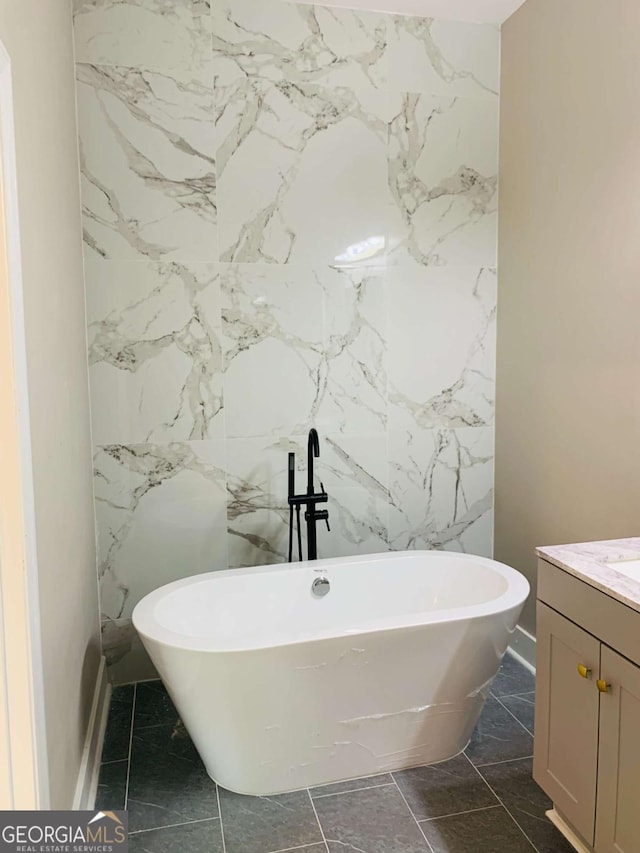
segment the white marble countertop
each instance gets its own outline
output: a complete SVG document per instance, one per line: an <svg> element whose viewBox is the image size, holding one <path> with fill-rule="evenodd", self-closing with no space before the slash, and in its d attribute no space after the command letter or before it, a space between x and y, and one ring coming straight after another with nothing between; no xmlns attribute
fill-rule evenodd
<svg viewBox="0 0 640 853"><path fill-rule="evenodd" d="M619 601L640 612L640 581L636 581L617 571L613 561L640 560L640 538L622 539L543 547L536 549L538 556L542 559L555 565Z"/></svg>

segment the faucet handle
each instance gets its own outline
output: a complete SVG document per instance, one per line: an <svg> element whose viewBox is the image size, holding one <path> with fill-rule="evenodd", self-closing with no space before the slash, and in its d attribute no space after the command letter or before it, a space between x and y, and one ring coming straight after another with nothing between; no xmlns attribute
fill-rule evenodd
<svg viewBox="0 0 640 853"><path fill-rule="evenodd" d="M324 519L327 527L327 531L330 532L329 515L328 510L326 510L326 515ZM323 483L324 482L320 481L321 491L326 494L325 488Z"/></svg>

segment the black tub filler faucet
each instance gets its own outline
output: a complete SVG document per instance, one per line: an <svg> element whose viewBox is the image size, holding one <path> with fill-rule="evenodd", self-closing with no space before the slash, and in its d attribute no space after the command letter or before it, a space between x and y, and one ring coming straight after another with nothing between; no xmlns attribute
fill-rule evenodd
<svg viewBox="0 0 640 853"><path fill-rule="evenodd" d="M297 526L298 556L302 561L302 547L300 519L301 505L307 505L304 517L307 525L308 560L317 560L317 536L316 525L318 521L325 521L328 530L330 530L328 518L329 514L327 509L317 509L317 505L328 501L328 496L321 481L321 492L314 492L314 458L318 458L320 454L318 433L314 427L309 431L308 442L308 448L307 491L305 495L295 495L295 455L292 451L288 456L288 504L290 509L289 562L293 561L293 514L295 509Z"/></svg>

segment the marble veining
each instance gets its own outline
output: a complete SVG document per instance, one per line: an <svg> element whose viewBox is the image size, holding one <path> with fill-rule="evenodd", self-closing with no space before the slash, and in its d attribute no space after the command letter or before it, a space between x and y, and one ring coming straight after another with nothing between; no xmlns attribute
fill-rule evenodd
<svg viewBox="0 0 640 853"><path fill-rule="evenodd" d="M284 267L233 265L222 275L222 304L226 432L228 437L301 434L313 425L325 432L384 433L387 420L386 368L386 292L384 269L340 270L293 265Z"/></svg>
<svg viewBox="0 0 640 853"><path fill-rule="evenodd" d="M402 106L390 126L389 177L390 187L402 220L401 227L391 232L390 250L393 263L402 262L407 256L425 265L446 265L495 267L496 263L497 239L498 104L493 99L449 98L410 93L404 96Z"/></svg>
<svg viewBox="0 0 640 853"><path fill-rule="evenodd" d="M226 480L223 442L200 442L99 447L95 455L95 492L99 554L99 574L103 617L116 620L129 617L138 600L153 589L187 574L196 574L226 567Z"/></svg>
<svg viewBox="0 0 640 853"><path fill-rule="evenodd" d="M398 15L390 18L388 56L390 85L400 91L452 96L489 97L497 98L499 87L499 27L491 25L467 24L430 18L419 18Z"/></svg>
<svg viewBox="0 0 640 853"><path fill-rule="evenodd" d="M273 263L303 262L335 263L348 247L372 235L387 235L397 219L387 181L387 149L388 127L394 99L383 92L324 87L314 83L269 82L250 78L234 91L217 115L218 148L217 153L220 256L222 261ZM332 179L318 181L318 175L333 175Z"/></svg>
<svg viewBox="0 0 640 853"><path fill-rule="evenodd" d="M229 439L227 456L228 476L229 559L231 567L276 563L286 560L288 551L287 453L296 452L298 485L303 485L306 469L306 435L286 438L262 439ZM318 549L325 558L356 553L376 553L388 549L388 474L385 449L386 436L330 436L323 436L321 457L317 462L317 474L329 493L330 533L322 525L318 529ZM302 524L303 553L306 553L304 518Z"/></svg>
<svg viewBox="0 0 640 853"><path fill-rule="evenodd" d="M103 258L217 260L217 219L214 129L211 88L197 82L184 82L160 73L124 68L80 64L77 68L78 109L83 200L85 246Z"/></svg>
<svg viewBox="0 0 640 853"><path fill-rule="evenodd" d="M213 50L216 87L225 87L246 77L275 81L286 81L297 84L316 83L331 87L346 87L353 89L384 86L387 82L387 48L388 36L387 15L318 6L288 4L279 0L217 0L213 6Z"/></svg>
<svg viewBox="0 0 640 853"><path fill-rule="evenodd" d="M192 263L109 261L87 257L87 273L95 285L87 299L89 358L95 444L126 444L170 440L205 439L223 435L222 364L219 269L217 265Z"/></svg>
<svg viewBox="0 0 640 853"><path fill-rule="evenodd" d="M466 268L444 269L428 268L415 264L389 274L393 284L394 299L390 303L389 342L390 352L389 375L389 396L390 430L409 423L413 429L485 427L493 423L494 410L497 283L495 270ZM425 323L430 331L425 334Z"/></svg>
<svg viewBox="0 0 640 853"><path fill-rule="evenodd" d="M640 560L640 537L624 539L600 541L556 546L547 546L538 548L537 553L540 558L555 565L606 594L640 612L640 583L616 570L615 561Z"/></svg>
<svg viewBox="0 0 640 853"><path fill-rule="evenodd" d="M222 283L225 385L228 390L226 424L228 438L256 435L302 433L310 428L317 405L318 389L323 358L323 294L315 278L298 269L284 272L280 267L255 269L234 264L223 277Z"/></svg>
<svg viewBox="0 0 640 853"><path fill-rule="evenodd" d="M212 85L212 59L211 8L209 0L102 0L73 0L75 46L77 62L138 68L162 72L187 80L199 80L204 84Z"/></svg>
<svg viewBox="0 0 640 853"><path fill-rule="evenodd" d="M499 30L492 26L265 0L73 0L99 573L105 655L116 681L149 676L149 665L131 625L131 611L142 595L170 580L205 571L284 561L288 553L287 452L295 452L301 484L306 463L306 432L314 425L322 436L318 475L328 491L331 532L319 528L319 553L327 557L410 548L438 548L492 555Z"/></svg>
<svg viewBox="0 0 640 853"><path fill-rule="evenodd" d="M493 429L415 430L409 425L389 433L390 486L389 532L391 545L395 550L416 549L446 549L492 556L493 469L494 439Z"/></svg>

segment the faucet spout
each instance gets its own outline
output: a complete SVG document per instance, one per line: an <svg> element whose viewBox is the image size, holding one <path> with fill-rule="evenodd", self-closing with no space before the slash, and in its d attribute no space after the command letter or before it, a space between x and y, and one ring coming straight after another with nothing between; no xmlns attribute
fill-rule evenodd
<svg viewBox="0 0 640 853"><path fill-rule="evenodd" d="M324 485L320 482L320 492L314 492L314 459L320 456L319 438L316 429L312 428L309 432L308 441L308 482L306 495L295 495L295 458L293 453L289 453L289 467L288 501L290 512L289 561L292 561L293 541L293 516L294 506L298 520L298 548L301 559L302 547L300 533L300 506L306 505L305 519L307 526L308 560L317 560L317 536L316 527L317 521L325 521L329 531L328 510L318 510L316 505L328 502L328 496L324 489Z"/></svg>
<svg viewBox="0 0 640 853"><path fill-rule="evenodd" d="M314 463L312 459L320 457L319 437L316 429L312 428L309 432L308 441L308 464L307 469L308 477L307 494L312 495L314 492Z"/></svg>

